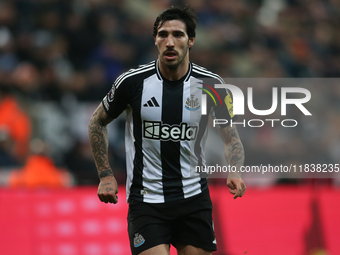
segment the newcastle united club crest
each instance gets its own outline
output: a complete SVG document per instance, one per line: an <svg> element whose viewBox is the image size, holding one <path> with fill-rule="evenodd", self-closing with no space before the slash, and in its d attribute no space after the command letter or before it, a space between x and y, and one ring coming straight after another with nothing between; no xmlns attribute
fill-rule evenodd
<svg viewBox="0 0 340 255"><path fill-rule="evenodd" d="M137 233L136 232L134 239L134 247L136 247L136 248L142 245L143 243L144 245L145 240L143 236L141 234Z"/></svg>
<svg viewBox="0 0 340 255"><path fill-rule="evenodd" d="M195 95L191 94L191 98L187 98L186 102L185 107L187 110L194 111L200 109L200 105L199 101L197 97L195 98L194 99Z"/></svg>

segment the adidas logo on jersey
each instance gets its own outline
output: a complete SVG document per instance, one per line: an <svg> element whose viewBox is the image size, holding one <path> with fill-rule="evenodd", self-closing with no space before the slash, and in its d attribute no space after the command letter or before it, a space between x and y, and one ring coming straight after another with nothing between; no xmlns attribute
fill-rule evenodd
<svg viewBox="0 0 340 255"><path fill-rule="evenodd" d="M193 140L196 138L198 127L196 126L189 126L187 123L183 122L179 124L181 125L172 125L164 124L160 121L144 121L144 137L146 138L158 140L162 140L166 141L169 140L176 141L183 140L181 141L188 140Z"/></svg>
<svg viewBox="0 0 340 255"><path fill-rule="evenodd" d="M160 107L155 97L152 97L151 99L147 101L148 102L142 105L145 107Z"/></svg>

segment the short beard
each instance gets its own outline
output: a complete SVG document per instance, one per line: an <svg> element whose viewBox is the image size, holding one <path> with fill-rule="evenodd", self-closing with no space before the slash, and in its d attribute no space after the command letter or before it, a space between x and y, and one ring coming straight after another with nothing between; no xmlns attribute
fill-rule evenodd
<svg viewBox="0 0 340 255"><path fill-rule="evenodd" d="M189 47L187 47L187 49L185 53L183 55L182 60L181 58L177 64L175 64L171 65L167 64L166 65L169 69L174 70L178 68L183 61L187 54L189 50Z"/></svg>
<svg viewBox="0 0 340 255"><path fill-rule="evenodd" d="M178 68L178 67L182 62L181 60L179 63L171 65L166 64L168 65L166 65L169 69L174 70Z"/></svg>

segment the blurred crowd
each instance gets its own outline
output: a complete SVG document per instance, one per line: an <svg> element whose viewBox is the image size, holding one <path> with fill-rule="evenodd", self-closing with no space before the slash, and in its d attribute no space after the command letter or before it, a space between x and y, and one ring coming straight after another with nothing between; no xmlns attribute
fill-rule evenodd
<svg viewBox="0 0 340 255"><path fill-rule="evenodd" d="M198 16L198 26L195 44L190 53L190 60L224 77L243 78L280 78L284 77L299 78L334 78L340 76L340 1L333 0L159 0L1 0L0 5L0 169L7 173L0 184L19 183L18 176L33 159L50 160L51 171L60 173L60 185L82 185L99 183L88 140L87 127L90 116L120 74L132 67L155 59L157 54L152 35L153 22L159 13L170 6L187 4L195 10ZM240 128L240 134L246 149L246 164L260 164L262 158L274 163L285 162L294 158L306 163L311 161L340 163L340 88L326 85L311 87L316 116L291 130L264 128L254 129ZM109 126L110 144L110 160L119 182L123 183L125 176L124 122L123 116ZM272 96L265 93L258 93L259 102L268 100Z"/></svg>

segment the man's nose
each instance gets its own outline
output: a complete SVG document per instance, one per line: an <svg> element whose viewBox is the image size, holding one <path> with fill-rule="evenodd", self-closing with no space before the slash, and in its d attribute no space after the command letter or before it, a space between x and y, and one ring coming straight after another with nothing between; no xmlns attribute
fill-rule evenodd
<svg viewBox="0 0 340 255"><path fill-rule="evenodd" d="M170 35L167 37L166 46L169 47L174 47L174 39L172 35Z"/></svg>

